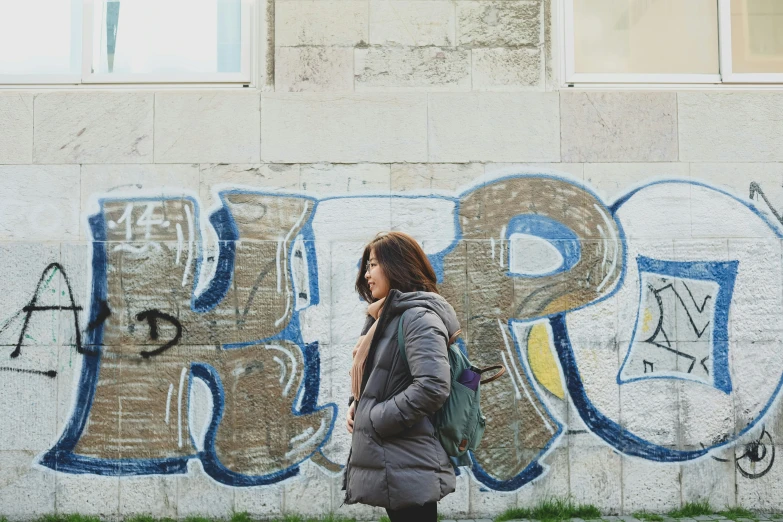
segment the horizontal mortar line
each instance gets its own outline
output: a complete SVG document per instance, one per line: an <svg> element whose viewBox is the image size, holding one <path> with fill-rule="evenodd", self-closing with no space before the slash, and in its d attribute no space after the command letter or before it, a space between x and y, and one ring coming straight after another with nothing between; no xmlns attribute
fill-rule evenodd
<svg viewBox="0 0 783 522"><path fill-rule="evenodd" d="M427 49L452 50L495 49L520 49L541 50L542 46L538 44L491 45L471 44L459 45L455 46L434 44L418 45L390 44L348 45L319 45L311 44L285 45L277 46L276 49L294 49L298 48L311 49L348 49L361 50L365 49L386 50L404 50Z"/></svg>

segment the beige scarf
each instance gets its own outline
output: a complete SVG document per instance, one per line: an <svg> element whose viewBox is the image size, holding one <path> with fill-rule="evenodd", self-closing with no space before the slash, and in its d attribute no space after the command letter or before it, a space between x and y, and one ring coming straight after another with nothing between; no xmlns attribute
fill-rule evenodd
<svg viewBox="0 0 783 522"><path fill-rule="evenodd" d="M375 318L375 321L365 335L360 336L352 352L353 358L352 368L349 373L351 380L351 393L355 400L359 400L364 371L369 350L376 328L378 321L385 299L385 297L369 305L368 310L368 314Z"/></svg>

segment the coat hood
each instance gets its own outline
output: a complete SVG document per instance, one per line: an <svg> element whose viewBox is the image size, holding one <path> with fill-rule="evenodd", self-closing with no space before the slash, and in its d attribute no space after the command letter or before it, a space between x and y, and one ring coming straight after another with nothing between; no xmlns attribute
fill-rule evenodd
<svg viewBox="0 0 783 522"><path fill-rule="evenodd" d="M432 292L410 292L404 293L392 288L387 299L388 312L391 317L402 314L405 310L418 307L427 309L435 313L441 320L446 328L449 338L449 344L454 342L461 331L458 319L456 313L451 305L439 294Z"/></svg>

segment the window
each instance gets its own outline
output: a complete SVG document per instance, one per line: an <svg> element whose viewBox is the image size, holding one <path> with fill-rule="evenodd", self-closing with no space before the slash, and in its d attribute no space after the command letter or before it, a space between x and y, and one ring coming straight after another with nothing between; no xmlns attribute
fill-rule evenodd
<svg viewBox="0 0 783 522"><path fill-rule="evenodd" d="M721 66L724 76L724 81L751 82L783 82L783 3L779 0L731 0L730 5L722 9L720 21L721 33L726 42L721 51Z"/></svg>
<svg viewBox="0 0 783 522"><path fill-rule="evenodd" d="M19 0L0 4L0 83L11 84L71 84L217 82L250 83L251 35L252 0L45 0L25 1Z"/></svg>
<svg viewBox="0 0 783 522"><path fill-rule="evenodd" d="M34 1L3 2L0 6L0 73L3 81L12 81L14 77L31 79L35 83L49 79L54 82L63 81L73 81L79 77L81 68L81 43L82 9L81 0L71 2L60 0L40 0Z"/></svg>
<svg viewBox="0 0 783 522"><path fill-rule="evenodd" d="M625 82L680 83L783 82L783 0L563 0L565 78L568 83L621 83Z"/></svg>

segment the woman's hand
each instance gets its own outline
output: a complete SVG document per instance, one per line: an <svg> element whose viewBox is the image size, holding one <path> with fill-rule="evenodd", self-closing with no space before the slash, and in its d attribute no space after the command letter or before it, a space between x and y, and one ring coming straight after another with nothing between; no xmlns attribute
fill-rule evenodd
<svg viewBox="0 0 783 522"><path fill-rule="evenodd" d="M352 403L349 407L346 418L346 424L348 433L353 433L356 402L352 402Z"/></svg>

